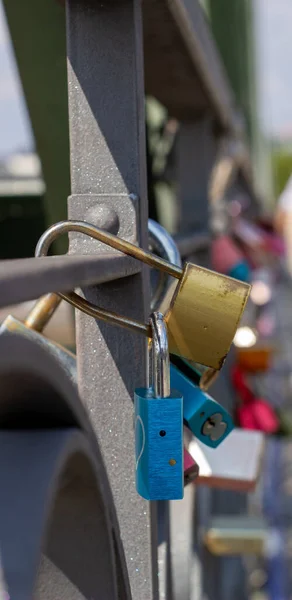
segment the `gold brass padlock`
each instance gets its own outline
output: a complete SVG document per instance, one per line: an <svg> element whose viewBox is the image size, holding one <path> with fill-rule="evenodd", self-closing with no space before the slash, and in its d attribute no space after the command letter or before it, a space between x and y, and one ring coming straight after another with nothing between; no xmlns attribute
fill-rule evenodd
<svg viewBox="0 0 292 600"><path fill-rule="evenodd" d="M212 519L209 526L204 534L203 539L205 545L211 553L218 556L251 554L262 555L265 549L267 538L268 529L265 520L259 517L245 516L238 515L230 517L228 516L216 517Z"/></svg>
<svg viewBox="0 0 292 600"><path fill-rule="evenodd" d="M165 318L168 326L169 344L170 353L180 355L187 359L215 369L220 370L227 355L249 295L250 289L249 285L187 262L183 270L179 267L91 224L77 221L63 221L52 226L41 236L36 249L36 257L46 256L52 242L60 235L64 233L75 232L83 233L172 276L180 280ZM96 318L120 325L151 337L151 331L148 325L120 316L115 313L101 309L90 303L73 291L60 296L82 311Z"/></svg>
<svg viewBox="0 0 292 600"><path fill-rule="evenodd" d="M174 294L170 307L165 316L168 327L169 343L172 352L190 360L194 360L217 370L221 368L234 336L249 295L249 286L238 281L187 262L184 268L183 274Z"/></svg>
<svg viewBox="0 0 292 600"><path fill-rule="evenodd" d="M74 383L77 377L76 356L68 349L63 347L55 341L52 341L41 334L43 330L53 315L61 300L56 294L47 294L39 299L35 304L23 322L10 315L7 316L0 327L0 334L10 333L23 336L36 342L39 346L44 348L59 361L61 361L64 369L69 377Z"/></svg>

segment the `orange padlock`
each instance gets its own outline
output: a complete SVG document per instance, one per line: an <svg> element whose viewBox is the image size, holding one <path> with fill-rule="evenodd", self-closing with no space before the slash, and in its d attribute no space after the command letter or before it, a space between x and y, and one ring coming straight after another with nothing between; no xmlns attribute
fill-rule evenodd
<svg viewBox="0 0 292 600"><path fill-rule="evenodd" d="M249 348L236 348L237 360L238 364L242 370L252 373L265 372L269 370L271 366L272 359L274 352L274 348L272 345L264 344L259 344Z"/></svg>

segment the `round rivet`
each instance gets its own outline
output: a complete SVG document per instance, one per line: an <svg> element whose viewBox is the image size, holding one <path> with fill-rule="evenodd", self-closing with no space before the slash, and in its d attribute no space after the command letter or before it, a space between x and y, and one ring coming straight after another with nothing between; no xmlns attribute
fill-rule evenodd
<svg viewBox="0 0 292 600"><path fill-rule="evenodd" d="M176 460L174 459L170 459L169 462L170 466L174 466L176 464Z"/></svg>

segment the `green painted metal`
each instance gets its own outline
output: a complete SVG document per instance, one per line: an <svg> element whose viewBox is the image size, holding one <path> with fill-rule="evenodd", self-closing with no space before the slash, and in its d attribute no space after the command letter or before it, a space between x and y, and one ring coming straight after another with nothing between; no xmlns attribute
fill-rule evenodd
<svg viewBox="0 0 292 600"><path fill-rule="evenodd" d="M256 40L254 26L254 9L252 0L203 0L205 7L205 11L210 21L214 37L223 60L225 68L234 92L237 104L244 117L250 146L254 180L257 192L262 199L264 209L268 209L272 199L272 185L270 152L260 130L258 116L257 79L256 64Z"/></svg>
<svg viewBox="0 0 292 600"><path fill-rule="evenodd" d="M250 0L208 0L208 6L207 11L209 15L213 33L223 60L225 67L227 73L235 94L238 106L242 109L247 123L247 127L250 135L253 127L254 98L253 48L252 21Z"/></svg>
<svg viewBox="0 0 292 600"><path fill-rule="evenodd" d="M0 260L6 259L23 258L34 256L34 251L38 240L46 225L42 208L42 201L40 195L28 195L24 196L12 195L0 195Z"/></svg>
<svg viewBox="0 0 292 600"><path fill-rule="evenodd" d="M4 0L4 6L11 35L17 63L36 142L37 150L41 160L46 189L44 205L47 224L55 222L66 217L67 213L67 198L70 192L69 159L68 107L67 90L65 16L65 9L60 2L53 0L31 0L27 2L21 2L17 0ZM64 240L61 240L55 249L58 253L64 249Z"/></svg>

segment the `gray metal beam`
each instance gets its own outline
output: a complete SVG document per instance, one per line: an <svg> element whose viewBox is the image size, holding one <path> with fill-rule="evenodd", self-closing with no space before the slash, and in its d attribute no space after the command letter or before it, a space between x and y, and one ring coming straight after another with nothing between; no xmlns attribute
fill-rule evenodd
<svg viewBox="0 0 292 600"><path fill-rule="evenodd" d="M211 171L215 162L217 147L217 141L215 137L214 126L214 120L207 115L205 118L193 123L183 122L180 126L177 143L177 165L178 209L177 213L178 217L177 229L183 234L192 234L195 232L208 232L209 228L209 183Z"/></svg>
<svg viewBox="0 0 292 600"><path fill-rule="evenodd" d="M122 255L101 254L97 256L60 256L1 261L0 266L0 307L3 307L35 299L49 292L63 291L64 292L72 290L76 287L104 283L135 274L141 269L138 261Z"/></svg>
<svg viewBox="0 0 292 600"><path fill-rule="evenodd" d="M193 545L193 517L195 497L195 489L194 485L188 485L185 489L183 502L171 502L171 546L172 568L173 596L175 600L190 600L191 596L191 577L193 557L194 550Z"/></svg>
<svg viewBox="0 0 292 600"><path fill-rule="evenodd" d="M221 128L235 131L237 127L234 111L234 98L221 61L209 30L207 21L198 0L145 0L143 5L145 56L145 81L146 93L155 97L168 109L171 115L182 120L194 120L206 112L211 112L217 124Z"/></svg>
<svg viewBox="0 0 292 600"><path fill-rule="evenodd" d="M71 145L71 175L72 195L69 200L69 218L87 220L98 225L108 211L117 217L119 235L133 242L139 241L143 247L147 247L147 210L144 103L142 47L141 7L139 0L125 0L118 2L67 0L67 15L70 141ZM121 538L124 548L133 600L150 600L158 598L156 520L151 518L152 506L138 497L135 488L134 434L133 427L133 394L135 387L146 383L146 343L141 337L103 323L94 322L92 318L77 312L77 354L80 394L90 414L107 470L118 516ZM145 320L149 309L149 285L147 271L143 269L141 275L82 291L89 300L121 313ZM72 236L71 252L98 254L102 249L90 239Z"/></svg>
<svg viewBox="0 0 292 600"><path fill-rule="evenodd" d="M210 175L215 161L217 145L214 128L214 120L210 113L201 119L196 121L181 123L176 144L177 192L177 233L176 240L184 257L197 263L209 267L209 250L211 238L209 227L209 187ZM173 593L175 600L189 600L193 597L192 582L194 578L199 579L200 570L204 567L200 554L194 547L194 540L195 530L200 528L200 522L193 522L193 516L195 497L192 484L185 491L185 496L182 507L173 503L171 507L171 521L173 578L174 586ZM200 583L196 588L197 597L201 598L202 591Z"/></svg>
<svg viewBox="0 0 292 600"><path fill-rule="evenodd" d="M184 258L194 254L200 251L207 251L210 245L211 239L211 235L206 231L192 233L181 235L179 234L174 237L177 246L182 257Z"/></svg>

